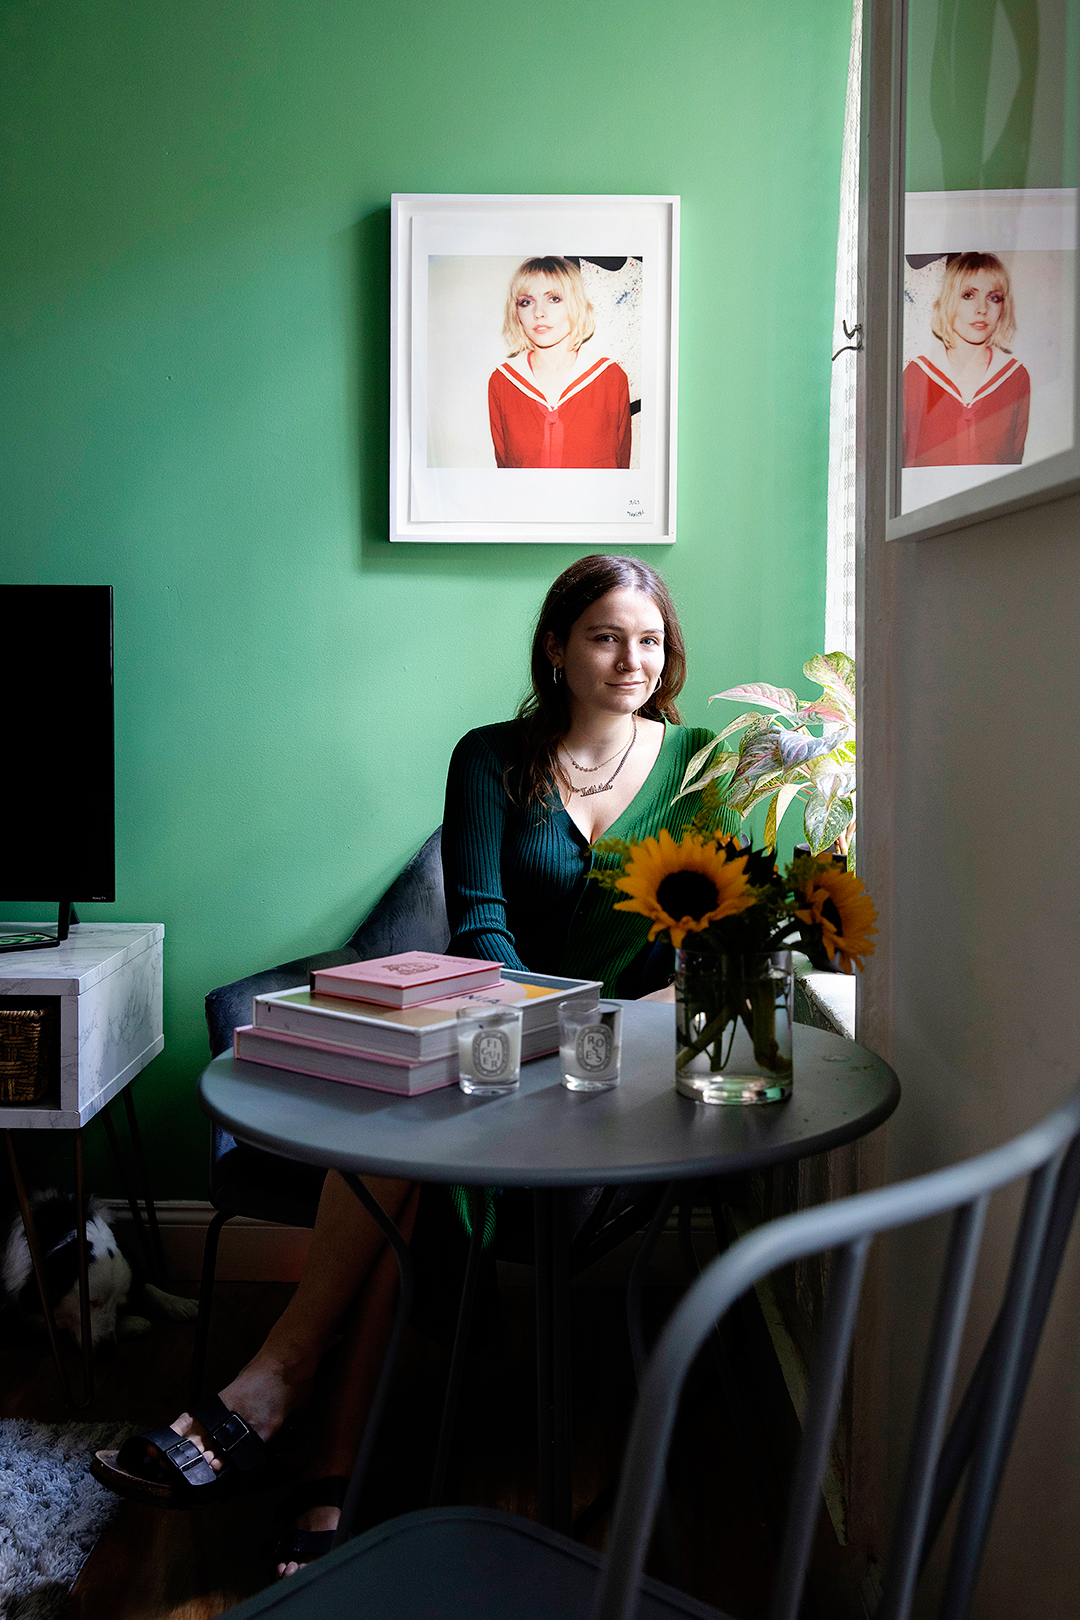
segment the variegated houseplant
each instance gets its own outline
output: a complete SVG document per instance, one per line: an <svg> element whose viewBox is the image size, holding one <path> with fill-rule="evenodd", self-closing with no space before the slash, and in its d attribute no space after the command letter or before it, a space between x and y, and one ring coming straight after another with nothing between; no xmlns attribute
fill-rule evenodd
<svg viewBox="0 0 1080 1620"><path fill-rule="evenodd" d="M775 849L779 825L793 800L802 799L805 838L814 856L832 847L847 858L849 871L855 869L855 671L853 661L842 651L815 655L803 667L804 676L822 687L822 697L804 704L792 690L755 682L730 688L708 699L758 703L768 710L746 709L689 762L677 799L704 789L713 805L726 805L745 818L756 805L769 799L763 838L766 849ZM743 733L737 752L720 746L741 729Z"/></svg>

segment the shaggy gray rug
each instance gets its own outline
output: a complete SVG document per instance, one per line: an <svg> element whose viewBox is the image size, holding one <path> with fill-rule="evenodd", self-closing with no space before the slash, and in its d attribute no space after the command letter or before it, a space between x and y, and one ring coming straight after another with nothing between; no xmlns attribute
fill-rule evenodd
<svg viewBox="0 0 1080 1620"><path fill-rule="evenodd" d="M88 1472L92 1450L116 1445L134 1431L133 1425L114 1423L47 1425L28 1420L4 1420L0 1422L0 1615L5 1620L49 1620L59 1613L81 1567L107 1523L119 1506L121 1499L97 1483Z"/></svg>

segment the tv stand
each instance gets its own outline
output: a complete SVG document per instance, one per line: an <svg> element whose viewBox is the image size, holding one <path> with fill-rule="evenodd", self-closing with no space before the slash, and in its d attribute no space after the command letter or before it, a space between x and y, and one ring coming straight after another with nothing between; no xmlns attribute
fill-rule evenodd
<svg viewBox="0 0 1080 1620"><path fill-rule="evenodd" d="M11 952L56 947L68 938L70 925L80 922L71 900L59 901L57 932L55 936L37 931L0 934L0 954Z"/></svg>
<svg viewBox="0 0 1080 1620"><path fill-rule="evenodd" d="M76 1202L81 1204L84 1192L82 1129L100 1113L117 1161L138 1235L145 1237L135 1182L128 1174L107 1107L114 1098L123 1099L149 1232L147 1260L160 1285L164 1283L164 1260L129 1083L163 1048L162 991L163 925L110 923L75 925L54 956L12 954L0 959L0 1007L54 1003L59 1013L59 1047L56 1068L39 1100L0 1104L0 1132L4 1135L51 1344L64 1398L75 1404L47 1291L28 1195L16 1153L15 1132L38 1129L68 1131L74 1140ZM84 1404L92 1397L94 1385L89 1311L88 1244L78 1244ZM14 939L18 925L0 924L0 938Z"/></svg>

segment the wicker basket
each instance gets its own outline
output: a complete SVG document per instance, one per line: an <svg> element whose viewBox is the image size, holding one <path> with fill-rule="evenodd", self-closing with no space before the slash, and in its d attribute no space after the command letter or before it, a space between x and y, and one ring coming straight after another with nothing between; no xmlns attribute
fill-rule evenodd
<svg viewBox="0 0 1080 1620"><path fill-rule="evenodd" d="M22 1104L39 1102L49 1091L57 1090L59 1074L59 1009L57 1004L18 1002L5 998L0 1004L0 1104Z"/></svg>

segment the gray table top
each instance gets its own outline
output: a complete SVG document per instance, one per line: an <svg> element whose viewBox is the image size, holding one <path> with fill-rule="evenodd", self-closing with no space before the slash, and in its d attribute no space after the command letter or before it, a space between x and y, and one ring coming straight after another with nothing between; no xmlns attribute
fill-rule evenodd
<svg viewBox="0 0 1080 1620"><path fill-rule="evenodd" d="M563 1086L557 1055L524 1064L519 1091L501 1099L468 1098L455 1086L409 1098L281 1071L223 1055L212 1061L199 1080L199 1100L209 1116L241 1140L309 1164L423 1181L534 1187L561 1187L686 1179L757 1168L817 1153L863 1136L890 1117L900 1098L899 1082L887 1064L854 1042L818 1029L796 1025L793 1096L787 1103L741 1107L704 1105L682 1097L673 1088L674 1010L671 1005L631 1002L624 1005L622 1079L614 1090L592 1095L571 1093Z"/></svg>

